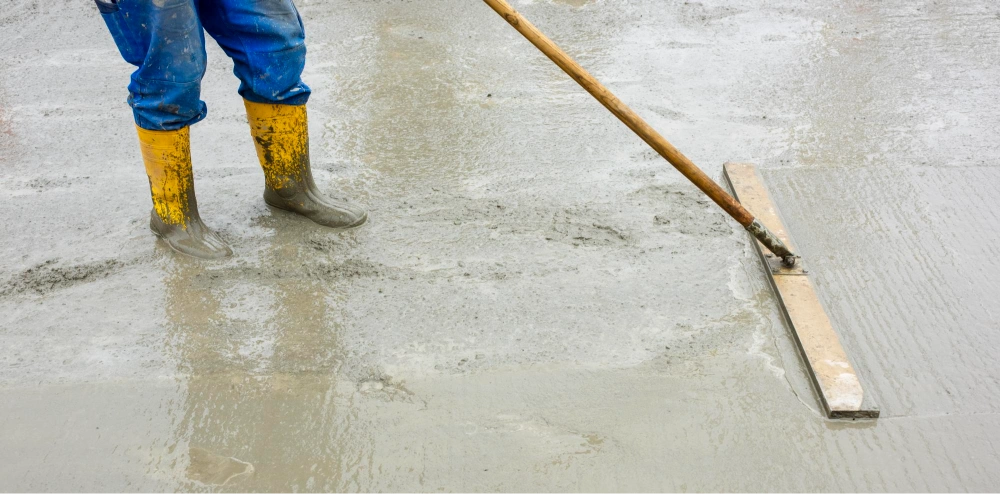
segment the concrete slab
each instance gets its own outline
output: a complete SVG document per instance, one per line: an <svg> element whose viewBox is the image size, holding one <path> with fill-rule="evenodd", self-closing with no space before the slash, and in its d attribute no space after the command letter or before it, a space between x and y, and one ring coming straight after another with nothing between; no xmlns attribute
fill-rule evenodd
<svg viewBox="0 0 1000 494"><path fill-rule="evenodd" d="M480 1L296 0L307 30L310 137L319 186L369 206L372 221L361 230L334 235L270 211L260 202L262 180L230 61L210 38L203 94L210 116L191 130L201 215L237 249L235 259L213 264L189 263L164 250L145 226L150 203L125 92L132 67L120 59L93 2L13 0L0 9L0 489L12 491L994 491L1000 483L1000 330L1000 250L997 245L1000 162L1000 50L995 1L969 0L936 3L757 0L518 1L515 6L714 178L728 158L755 162L810 266L813 282L839 337L882 415L878 421L828 421L746 234ZM859 271L857 258L880 259Z"/></svg>
<svg viewBox="0 0 1000 494"><path fill-rule="evenodd" d="M864 395L861 383L823 307L809 278L806 261L801 259L795 266L787 267L760 243L751 237L753 243L783 312L791 333L806 363L819 398L829 418L878 418L879 410L864 404ZM792 250L798 251L753 164L729 162L724 165L724 176L735 197Z"/></svg>

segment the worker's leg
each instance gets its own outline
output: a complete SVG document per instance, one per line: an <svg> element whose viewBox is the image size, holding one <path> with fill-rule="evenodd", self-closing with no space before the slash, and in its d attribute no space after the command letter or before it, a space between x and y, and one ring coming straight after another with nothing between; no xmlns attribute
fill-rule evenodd
<svg viewBox="0 0 1000 494"><path fill-rule="evenodd" d="M133 110L136 123L139 127L150 130L174 130L189 126L203 119L206 114L206 106L200 99L200 84L206 68L206 58L203 31L195 9L194 0L97 0L98 7L124 59L138 68L131 75L128 101Z"/></svg>
<svg viewBox="0 0 1000 494"><path fill-rule="evenodd" d="M130 78L128 102L132 107L145 166L149 180L153 204L149 226L173 248L183 253L205 258L215 258L227 255L231 252L223 241L201 221L195 199L189 140L189 126L205 117L206 107L200 99L200 84L206 65L203 30L195 9L194 0L97 0L97 5L124 59L137 67Z"/></svg>
<svg viewBox="0 0 1000 494"><path fill-rule="evenodd" d="M365 211L348 203L331 199L320 192L314 181L310 167L306 104L311 90L300 80L305 61L304 31L300 17L291 0L197 0L205 28L235 62L234 72L241 81L240 93L244 98L249 122L265 177L264 199L271 206L300 214L322 225L337 228L347 228L361 225L367 218Z"/></svg>
<svg viewBox="0 0 1000 494"><path fill-rule="evenodd" d="M278 103L292 105L304 105L309 98L310 90L300 78L305 62L306 51L304 30L296 9L290 0L197 0L199 12L205 29L234 61L234 72L241 82L239 93L247 100L260 103Z"/></svg>

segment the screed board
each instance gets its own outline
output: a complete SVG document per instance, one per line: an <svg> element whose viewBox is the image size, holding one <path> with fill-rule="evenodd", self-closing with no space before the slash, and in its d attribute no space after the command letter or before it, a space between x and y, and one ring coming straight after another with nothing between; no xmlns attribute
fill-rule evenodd
<svg viewBox="0 0 1000 494"><path fill-rule="evenodd" d="M828 417L833 418L877 418L880 411L863 405L864 394L861 384L817 295L801 258L793 268L786 267L760 243L752 239L760 256L791 332L808 367L815 387ZM746 163L725 163L725 177L738 201L795 252L797 251L785 227L754 166Z"/></svg>

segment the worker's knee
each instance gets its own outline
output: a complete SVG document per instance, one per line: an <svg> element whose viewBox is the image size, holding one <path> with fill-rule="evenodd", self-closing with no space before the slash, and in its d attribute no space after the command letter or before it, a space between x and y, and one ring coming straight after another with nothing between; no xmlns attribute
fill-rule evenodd
<svg viewBox="0 0 1000 494"><path fill-rule="evenodd" d="M176 84L199 83L206 71L207 61L203 30L192 0L159 0L154 2L150 14L150 23L140 25L138 29L152 29L148 34L149 46L146 59L135 76L146 81L165 81Z"/></svg>
<svg viewBox="0 0 1000 494"><path fill-rule="evenodd" d="M169 32L154 43L154 48L149 51L143 65L133 73L129 89L130 95L129 102L135 113L137 126L152 130L173 130L193 124L204 118L207 112L205 103L200 100L200 85L207 68L207 59L201 34L175 37L171 41Z"/></svg>
<svg viewBox="0 0 1000 494"><path fill-rule="evenodd" d="M246 13L254 19L237 19L235 27L240 30L245 60L236 60L235 73L241 80L240 94L249 100L262 103L304 104L309 94L309 88L300 80L305 64L306 50L304 29L300 16L290 0L251 0L252 12ZM253 24L253 31L240 28L249 24Z"/></svg>

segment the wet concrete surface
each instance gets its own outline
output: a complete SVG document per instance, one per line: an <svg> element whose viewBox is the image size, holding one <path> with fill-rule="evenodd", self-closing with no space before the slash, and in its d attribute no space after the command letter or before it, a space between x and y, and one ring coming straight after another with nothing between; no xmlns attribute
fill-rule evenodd
<svg viewBox="0 0 1000 494"><path fill-rule="evenodd" d="M146 226L150 202L124 89L131 68L120 59L95 7L85 2L15 0L0 10L0 442L0 487L4 490L297 490L996 490L1000 482L1000 370L996 367L1000 262L996 243L1000 110L1000 10L993 2L520 1L516 7L717 179L726 160L756 162L813 272L820 296L882 419L866 422L825 421L745 233L479 1L299 1L309 39L310 122L314 165L320 186L368 206L372 218L364 228L337 235L262 205L262 181L230 63L212 41L203 93L211 114L191 132L201 215L235 248L231 261L207 263L178 258L155 240Z"/></svg>

